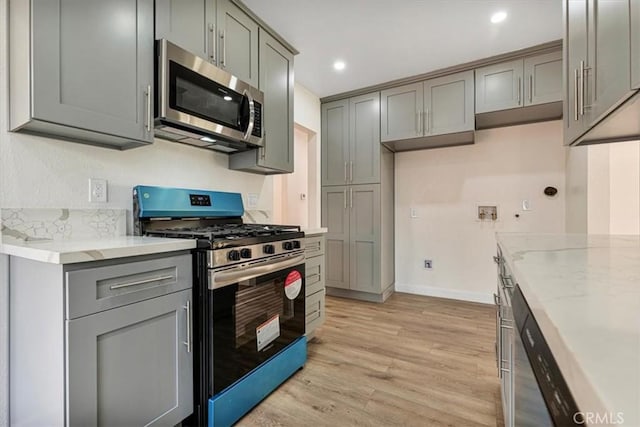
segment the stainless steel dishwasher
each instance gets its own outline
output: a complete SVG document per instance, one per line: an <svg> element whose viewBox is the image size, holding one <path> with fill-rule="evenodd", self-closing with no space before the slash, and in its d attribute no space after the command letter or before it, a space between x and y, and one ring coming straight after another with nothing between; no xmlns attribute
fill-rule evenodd
<svg viewBox="0 0 640 427"><path fill-rule="evenodd" d="M579 411L555 360L529 307L517 283L512 292L512 305L515 329L513 334L514 340L514 361L512 369L513 379L513 401L514 425L518 427L537 427L556 426L561 427L579 425L574 417Z"/></svg>

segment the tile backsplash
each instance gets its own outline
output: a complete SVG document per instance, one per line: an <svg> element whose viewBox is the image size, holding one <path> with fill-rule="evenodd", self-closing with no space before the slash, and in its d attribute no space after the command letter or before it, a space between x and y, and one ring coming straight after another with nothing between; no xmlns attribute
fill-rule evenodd
<svg viewBox="0 0 640 427"><path fill-rule="evenodd" d="M127 211L123 209L52 209L26 208L8 209L4 208L0 210L2 236L23 240L57 240L102 238L126 235L126 217Z"/></svg>

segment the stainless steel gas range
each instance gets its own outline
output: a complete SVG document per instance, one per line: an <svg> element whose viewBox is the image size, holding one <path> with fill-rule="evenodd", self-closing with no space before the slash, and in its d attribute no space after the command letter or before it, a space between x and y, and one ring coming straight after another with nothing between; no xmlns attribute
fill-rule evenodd
<svg viewBox="0 0 640 427"><path fill-rule="evenodd" d="M194 414L182 425L230 425L306 363L305 316L305 271L303 245L304 233L296 226L243 224L243 202L240 194L188 189L136 186L133 191L134 221L135 234L161 237L197 239L197 249L193 251L194 270L192 322L194 365Z"/></svg>

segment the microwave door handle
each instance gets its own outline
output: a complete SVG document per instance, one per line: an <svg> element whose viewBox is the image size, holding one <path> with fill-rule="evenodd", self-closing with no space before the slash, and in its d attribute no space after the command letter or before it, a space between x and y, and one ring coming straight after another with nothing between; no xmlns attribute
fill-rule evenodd
<svg viewBox="0 0 640 427"><path fill-rule="evenodd" d="M301 255L274 261L265 261L261 262L257 265L239 269L235 268L229 270L217 272L213 271L209 271L209 289L213 290L239 282L275 272L284 269L303 263L305 259L304 253Z"/></svg>
<svg viewBox="0 0 640 427"><path fill-rule="evenodd" d="M244 139L247 140L249 139L252 133L255 123L255 103L250 93L246 92L245 92L244 96L246 96L248 100L249 110L249 121L248 125L247 130L244 136Z"/></svg>

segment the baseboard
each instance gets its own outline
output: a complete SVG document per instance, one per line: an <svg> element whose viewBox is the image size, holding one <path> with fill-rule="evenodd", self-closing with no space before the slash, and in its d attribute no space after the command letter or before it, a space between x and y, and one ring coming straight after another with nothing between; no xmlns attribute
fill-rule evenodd
<svg viewBox="0 0 640 427"><path fill-rule="evenodd" d="M363 301L379 303L384 303L389 296L394 292L394 288L392 284L384 290L382 294L377 294L366 292L356 291L345 289L338 288L326 287L326 295L331 296L354 299Z"/></svg>
<svg viewBox="0 0 640 427"><path fill-rule="evenodd" d="M396 292L400 292L428 296L460 300L464 301L488 304L494 304L492 295L478 292L463 291L459 290L425 286L400 284L396 283L395 288Z"/></svg>

